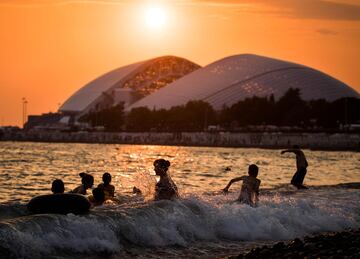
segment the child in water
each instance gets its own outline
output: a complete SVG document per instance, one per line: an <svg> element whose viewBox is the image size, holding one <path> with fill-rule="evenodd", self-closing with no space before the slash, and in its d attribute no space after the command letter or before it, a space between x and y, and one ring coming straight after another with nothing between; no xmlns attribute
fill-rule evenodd
<svg viewBox="0 0 360 259"><path fill-rule="evenodd" d="M98 188L93 189L92 194L88 198L91 204L91 207L94 207L102 205L105 201L105 193L103 189L96 187Z"/></svg>
<svg viewBox="0 0 360 259"><path fill-rule="evenodd" d="M164 159L158 159L153 162L155 174L159 176L160 176L160 180L156 183L155 190L155 200L170 199L177 198L179 197L178 192L177 186L176 185L168 174L167 172L169 167L170 167L170 162Z"/></svg>
<svg viewBox="0 0 360 259"><path fill-rule="evenodd" d="M232 183L237 182L242 180L243 182L239 198L238 199L239 202L247 204L254 207L257 205L259 192L259 188L261 181L257 178L259 167L254 164L253 164L249 166L248 171L248 176L243 176L236 178L232 179L228 184L223 190L224 193L227 193Z"/></svg>
<svg viewBox="0 0 360 259"><path fill-rule="evenodd" d="M53 193L54 194L60 194L64 193L64 189L65 190L63 181L61 179L57 179L52 182L52 186L51 190Z"/></svg>
<svg viewBox="0 0 360 259"><path fill-rule="evenodd" d="M94 182L94 179L92 175L83 172L78 175L81 177L81 182L83 183L71 191L69 192L71 193L75 193L85 195L87 194L86 190L92 187Z"/></svg>
<svg viewBox="0 0 360 259"><path fill-rule="evenodd" d="M102 177L103 183L99 184L98 187L99 188L103 190L105 195L105 200L110 199L114 197L115 189L115 187L114 186L110 184L112 178L110 174L106 172L107 173L104 173Z"/></svg>

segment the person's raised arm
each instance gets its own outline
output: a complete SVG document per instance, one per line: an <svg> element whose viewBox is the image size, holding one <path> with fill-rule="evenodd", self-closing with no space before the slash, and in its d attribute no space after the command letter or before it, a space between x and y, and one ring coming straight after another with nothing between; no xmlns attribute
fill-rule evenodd
<svg viewBox="0 0 360 259"><path fill-rule="evenodd" d="M295 149L287 149L282 151L281 150L281 154L288 153L288 152L295 153L295 154L299 151Z"/></svg>
<svg viewBox="0 0 360 259"><path fill-rule="evenodd" d="M242 177L232 178L234 179L230 180L226 187L222 190L225 194L226 192L227 194L228 190L233 183L236 182L240 181L244 179L244 176L240 176Z"/></svg>

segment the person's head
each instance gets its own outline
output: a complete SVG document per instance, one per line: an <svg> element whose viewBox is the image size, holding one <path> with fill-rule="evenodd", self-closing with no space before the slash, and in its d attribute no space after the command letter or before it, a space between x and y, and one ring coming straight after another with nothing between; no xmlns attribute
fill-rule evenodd
<svg viewBox="0 0 360 259"><path fill-rule="evenodd" d="M167 174L165 173L167 172L170 165L170 162L168 160L162 159L158 159L154 161L153 166L154 164L154 168L156 175L162 176Z"/></svg>
<svg viewBox="0 0 360 259"><path fill-rule="evenodd" d="M133 192L132 190L133 194L137 194L137 195L142 193L140 189L134 186L133 188Z"/></svg>
<svg viewBox="0 0 360 259"><path fill-rule="evenodd" d="M109 185L111 181L112 178L110 173L107 172L103 174L102 179L105 185Z"/></svg>
<svg viewBox="0 0 360 259"><path fill-rule="evenodd" d="M104 202L105 200L105 194L103 189L101 188L94 188L92 192L94 199L97 202Z"/></svg>
<svg viewBox="0 0 360 259"><path fill-rule="evenodd" d="M257 177L259 169L257 165L253 164L251 164L248 169L248 172L249 176L256 177Z"/></svg>
<svg viewBox="0 0 360 259"><path fill-rule="evenodd" d="M51 191L55 194L64 193L64 189L65 190L63 181L59 179L57 179L52 182L52 186Z"/></svg>
<svg viewBox="0 0 360 259"><path fill-rule="evenodd" d="M82 180L81 180L83 185L84 185L86 189L91 188L93 186L94 180L93 176L84 172L79 174Z"/></svg>

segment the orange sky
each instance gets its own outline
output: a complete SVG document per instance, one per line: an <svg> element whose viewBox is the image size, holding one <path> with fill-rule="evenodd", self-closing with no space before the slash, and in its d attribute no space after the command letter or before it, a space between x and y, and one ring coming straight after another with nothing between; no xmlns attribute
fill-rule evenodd
<svg viewBox="0 0 360 259"><path fill-rule="evenodd" d="M28 114L40 114L56 110L73 92L100 75L121 66L162 55L174 55L186 58L203 66L211 62L229 55L248 53L259 54L304 64L327 73L344 82L360 92L360 0L223 0L168 0L162 1L126 0L0 0L0 125L20 125L22 120L22 96L28 100ZM164 10L167 20L161 28L149 27L145 20L146 9L155 5Z"/></svg>

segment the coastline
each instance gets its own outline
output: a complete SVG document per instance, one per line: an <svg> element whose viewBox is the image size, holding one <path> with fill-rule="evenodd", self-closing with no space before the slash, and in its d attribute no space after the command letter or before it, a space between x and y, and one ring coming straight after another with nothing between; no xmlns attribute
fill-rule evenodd
<svg viewBox="0 0 360 259"><path fill-rule="evenodd" d="M142 132L138 133L128 132L60 132L38 131L29 132L21 131L16 132L5 132L0 139L0 141L15 141L38 142L71 143L121 144L152 145L187 146L222 147L260 148L275 149L286 148L295 144L299 145L305 149L335 151L360 151L360 134L356 133L291 133L269 132L243 132L239 133L229 132L182 132L174 133Z"/></svg>
<svg viewBox="0 0 360 259"><path fill-rule="evenodd" d="M360 229L352 230L336 232L323 233L305 237L301 239L297 238L291 241L285 242L279 242L271 246L265 246L252 248L249 252L240 254L235 256L228 256L227 259L241 259L264 258L360 258Z"/></svg>

